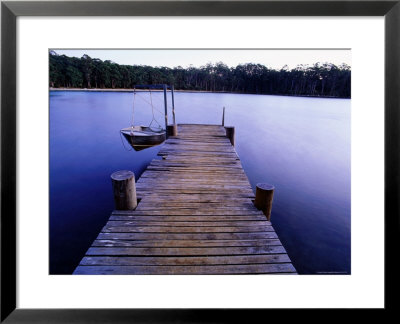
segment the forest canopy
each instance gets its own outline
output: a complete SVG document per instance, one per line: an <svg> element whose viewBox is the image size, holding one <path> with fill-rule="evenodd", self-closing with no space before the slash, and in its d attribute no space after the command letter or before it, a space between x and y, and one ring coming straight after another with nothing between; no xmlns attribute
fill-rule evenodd
<svg viewBox="0 0 400 324"><path fill-rule="evenodd" d="M230 67L221 62L213 64L209 63L204 66L198 67L191 66L186 68L180 66L172 68L164 67L156 67L140 65L121 65L108 60L104 61L84 55L80 58L59 55L54 51L49 51L49 86L53 88L121 89L132 89L139 84L166 84L173 85L178 90L187 90L240 93L279 95L308 96L313 96L347 98L351 98L351 67L345 64L339 66L329 63L317 63L312 66L300 65L293 69L289 69L285 66L279 70L271 69L260 64L248 63Z"/></svg>

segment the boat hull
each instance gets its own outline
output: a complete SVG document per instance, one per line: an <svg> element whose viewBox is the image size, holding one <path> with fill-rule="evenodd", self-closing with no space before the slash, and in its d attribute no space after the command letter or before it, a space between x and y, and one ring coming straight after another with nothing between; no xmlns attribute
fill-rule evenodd
<svg viewBox="0 0 400 324"><path fill-rule="evenodd" d="M163 143L166 139L166 131L156 131L158 132L152 131L149 127L143 126L135 126L121 129L122 134L129 144L137 151Z"/></svg>

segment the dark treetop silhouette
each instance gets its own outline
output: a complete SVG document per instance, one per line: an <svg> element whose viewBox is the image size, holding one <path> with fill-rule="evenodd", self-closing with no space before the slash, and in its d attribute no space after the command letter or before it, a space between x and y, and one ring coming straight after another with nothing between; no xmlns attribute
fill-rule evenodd
<svg viewBox="0 0 400 324"><path fill-rule="evenodd" d="M84 55L80 58L59 55L54 51L50 51L49 55L50 63L50 87L59 88L89 88L131 89L137 84L169 84L174 85L176 90L189 90L278 95L311 96L346 98L351 98L351 67L345 64L339 66L329 63L317 63L312 66L300 65L290 70L285 66L279 70L270 69L260 64L249 63L243 64L230 68L222 62L214 64L209 63L198 68L194 67L183 68L179 66L174 68L137 65L120 65L109 60L104 61Z"/></svg>

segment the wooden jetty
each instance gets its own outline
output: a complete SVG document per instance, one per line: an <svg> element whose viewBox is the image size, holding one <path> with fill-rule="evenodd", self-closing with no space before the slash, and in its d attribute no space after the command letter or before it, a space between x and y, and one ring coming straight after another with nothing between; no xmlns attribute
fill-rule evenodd
<svg viewBox="0 0 400 324"><path fill-rule="evenodd" d="M195 125L183 124L178 126L178 135L169 137L159 152L162 159L156 159L151 162L136 184L137 197L139 202L135 210L129 211L115 210L102 230L74 272L74 274L186 274L296 274L296 270L266 216L253 205L254 194L237 154L226 134L225 127L217 125Z"/></svg>

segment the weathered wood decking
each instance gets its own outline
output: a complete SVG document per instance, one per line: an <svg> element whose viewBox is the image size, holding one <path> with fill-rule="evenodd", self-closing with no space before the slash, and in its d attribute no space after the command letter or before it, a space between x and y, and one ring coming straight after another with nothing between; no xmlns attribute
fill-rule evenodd
<svg viewBox="0 0 400 324"><path fill-rule="evenodd" d="M135 211L114 211L109 220L73 274L242 274L297 273L271 225L261 211L257 210L253 204L254 194L234 148L225 134L224 127L215 125L178 125L178 136L169 138L161 149L159 155L163 156L163 160L153 160L137 182L136 189L140 201Z"/></svg>

